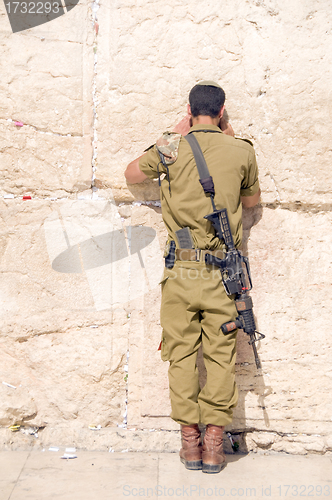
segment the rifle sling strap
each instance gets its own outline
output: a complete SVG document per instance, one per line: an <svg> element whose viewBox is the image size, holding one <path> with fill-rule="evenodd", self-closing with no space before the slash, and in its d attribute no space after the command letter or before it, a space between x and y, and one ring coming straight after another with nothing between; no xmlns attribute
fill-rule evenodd
<svg viewBox="0 0 332 500"><path fill-rule="evenodd" d="M206 194L210 195L214 211L215 209L214 203L213 199L215 195L215 192L213 180L209 172L203 153L199 144L196 138L193 134L189 133L184 137L189 144L192 150L194 156L200 179L199 179L202 186Z"/></svg>

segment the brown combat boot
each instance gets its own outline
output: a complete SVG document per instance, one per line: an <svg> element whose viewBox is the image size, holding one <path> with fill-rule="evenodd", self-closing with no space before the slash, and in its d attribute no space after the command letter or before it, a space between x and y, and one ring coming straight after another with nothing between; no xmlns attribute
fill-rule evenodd
<svg viewBox="0 0 332 500"><path fill-rule="evenodd" d="M180 451L180 459L182 463L184 463L186 468L192 470L198 470L202 469L202 448L200 436L201 434L197 423L190 425L181 425L182 447Z"/></svg>
<svg viewBox="0 0 332 500"><path fill-rule="evenodd" d="M206 428L203 445L202 454L202 462L203 460L202 472L209 473L217 473L221 471L225 467L226 463L226 458L223 451L223 436L224 426L219 426L208 424Z"/></svg>

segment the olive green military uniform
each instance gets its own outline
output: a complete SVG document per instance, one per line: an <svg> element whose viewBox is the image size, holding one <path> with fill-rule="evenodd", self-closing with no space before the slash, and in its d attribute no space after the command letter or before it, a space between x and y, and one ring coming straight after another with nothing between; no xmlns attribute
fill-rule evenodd
<svg viewBox="0 0 332 500"><path fill-rule="evenodd" d="M206 265L202 253L198 251L196 261L176 260L173 269L165 269L162 286L161 323L163 330L161 358L170 362L169 372L170 395L172 407L171 417L180 424L187 425L196 423L225 425L231 422L233 409L237 402L237 391L235 381L236 331L224 335L220 328L221 324L236 319L237 313L232 296L227 296L222 283L220 270L213 266ZM181 136L176 161L167 167L161 161L155 146L140 159L139 168L150 178L156 178L161 173L167 173L161 183L161 203L163 218L169 234L169 240L174 240L179 249L175 231L189 226L195 249L211 250L224 250L222 243L215 235L212 224L203 217L213 211L210 198L204 193L192 151L187 141ZM242 207L239 196L252 196L259 191L258 174L254 150L248 142L225 135L215 125L196 125L191 128L200 145L215 186L215 202L217 209L227 208L235 246L240 247L242 238ZM207 383L200 391L196 364L197 352L201 342L207 374Z"/></svg>

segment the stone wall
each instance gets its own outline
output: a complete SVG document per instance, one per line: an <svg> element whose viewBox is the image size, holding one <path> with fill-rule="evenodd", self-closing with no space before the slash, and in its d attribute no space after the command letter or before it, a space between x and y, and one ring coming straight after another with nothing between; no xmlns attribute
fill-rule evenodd
<svg viewBox="0 0 332 500"><path fill-rule="evenodd" d="M76 7L51 22L13 34L2 2L0 6L0 131L0 298L0 434L2 447L46 446L52 444L73 444L87 449L177 450L179 443L178 427L169 417L167 364L160 361L159 287L165 232L161 219L158 184L151 180L137 186L127 186L123 174L126 165L183 117L189 89L200 79L214 79L226 90L228 114L236 134L253 140L259 162L262 204L244 211L244 247L250 259L254 288L252 294L258 327L267 337L257 346L263 369L258 373L245 334L239 334L237 373L240 399L230 431L239 437L242 450L273 450L293 453L332 452L331 357L330 313L332 306L331 208L332 114L332 26L331 1L223 0L182 2L154 0L81 0Z"/></svg>

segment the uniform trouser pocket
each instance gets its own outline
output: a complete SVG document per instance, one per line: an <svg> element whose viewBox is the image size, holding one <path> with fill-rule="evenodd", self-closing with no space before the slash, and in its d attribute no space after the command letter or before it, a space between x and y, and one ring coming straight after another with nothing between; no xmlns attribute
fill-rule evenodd
<svg viewBox="0 0 332 500"><path fill-rule="evenodd" d="M162 361L168 361L169 359L169 351L167 343L165 338L163 334L161 342L161 357Z"/></svg>
<svg viewBox="0 0 332 500"><path fill-rule="evenodd" d="M161 349L160 347L161 353L161 357L162 361L168 361L169 359L169 350L165 336L163 330L161 341ZM169 277L165 272L163 277L159 284L161 285L161 293L163 294L165 290L165 286Z"/></svg>

